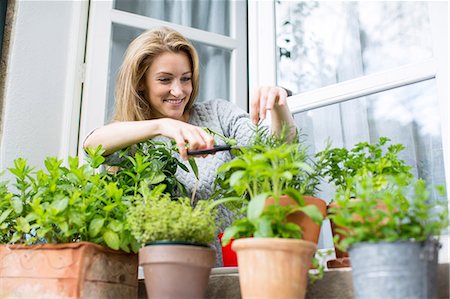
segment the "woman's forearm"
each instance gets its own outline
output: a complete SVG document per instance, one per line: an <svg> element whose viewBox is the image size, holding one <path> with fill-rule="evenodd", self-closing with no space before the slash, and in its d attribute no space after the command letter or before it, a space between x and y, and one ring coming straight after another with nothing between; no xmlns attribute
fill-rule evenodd
<svg viewBox="0 0 450 299"><path fill-rule="evenodd" d="M160 120L156 119L155 120L120 122L115 122L96 129L86 138L83 144L84 148L98 147L100 144L105 150L105 156L126 147L143 141L154 137L160 134L159 129L159 124Z"/></svg>

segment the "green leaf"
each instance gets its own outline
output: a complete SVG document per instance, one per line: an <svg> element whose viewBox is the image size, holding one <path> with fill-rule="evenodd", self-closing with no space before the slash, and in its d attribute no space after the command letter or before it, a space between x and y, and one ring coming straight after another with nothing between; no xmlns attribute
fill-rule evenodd
<svg viewBox="0 0 450 299"><path fill-rule="evenodd" d="M2 221L5 221L12 211L12 209L10 209L3 211L3 212L0 216L0 224L4 222Z"/></svg>
<svg viewBox="0 0 450 299"><path fill-rule="evenodd" d="M323 218L323 216L318 208L314 205L306 205L308 206L301 207L298 209L302 211L312 219L315 223L319 224L322 222Z"/></svg>
<svg viewBox="0 0 450 299"><path fill-rule="evenodd" d="M194 173L196 178L199 179L198 167L194 158L189 158L189 160L188 161Z"/></svg>
<svg viewBox="0 0 450 299"><path fill-rule="evenodd" d="M20 198L12 198L11 200L11 204L16 214L20 215L22 213L23 209L23 204Z"/></svg>
<svg viewBox="0 0 450 299"><path fill-rule="evenodd" d="M111 229L112 231L117 232L119 233L123 228L123 223L122 223L117 220L114 219L110 220L110 222L107 227Z"/></svg>
<svg viewBox="0 0 450 299"><path fill-rule="evenodd" d="M18 217L16 220L19 226L18 230L25 233L29 233L29 232L31 228L28 222L25 218L21 217Z"/></svg>
<svg viewBox="0 0 450 299"><path fill-rule="evenodd" d="M108 247L109 247L115 250L119 250L120 246L120 240L118 234L110 230L108 230L103 234L103 238Z"/></svg>
<svg viewBox="0 0 450 299"><path fill-rule="evenodd" d="M244 176L245 172L246 171L234 171L230 177L230 185L233 186L234 186L239 183L240 179Z"/></svg>
<svg viewBox="0 0 450 299"><path fill-rule="evenodd" d="M251 199L248 205L247 216L250 220L258 218L264 210L265 202L269 195L269 193L261 193L263 194L259 194Z"/></svg>
<svg viewBox="0 0 450 299"><path fill-rule="evenodd" d="M104 224L105 220L106 219L100 218L95 218L90 222L89 229L89 236L93 238L97 236L101 230Z"/></svg>
<svg viewBox="0 0 450 299"><path fill-rule="evenodd" d="M63 211L67 208L68 204L68 198L66 197L64 197L51 203L51 207L54 211L56 215L57 214Z"/></svg>

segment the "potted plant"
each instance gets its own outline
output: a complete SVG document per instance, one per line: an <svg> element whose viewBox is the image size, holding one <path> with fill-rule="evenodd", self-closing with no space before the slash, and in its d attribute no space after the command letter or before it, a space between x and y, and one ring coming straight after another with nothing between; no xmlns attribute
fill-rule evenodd
<svg viewBox="0 0 450 299"><path fill-rule="evenodd" d="M336 188L336 191L347 190L352 198L355 198L355 191L349 184L354 176L358 174L365 175L371 175L374 179L378 188L382 188L385 183L385 176L389 175L404 174L405 176L412 177L410 166L406 165L405 161L399 158L399 153L404 150L403 144L390 144L390 139L386 137L380 137L377 143L373 144L366 142L361 142L356 144L350 149L337 147L333 148L329 145L322 151L315 155L320 164L321 176L328 178L328 182L333 184ZM349 267L350 263L347 252L344 252L335 246L336 259L328 262L328 268ZM331 219L330 222L333 235L342 238L338 231L343 229L336 227L336 223ZM329 204L329 208L337 209L337 203L333 201ZM377 206L378 209L383 207Z"/></svg>
<svg viewBox="0 0 450 299"><path fill-rule="evenodd" d="M343 228L340 232L343 236L339 241L339 245L344 249L349 248L349 252L352 263L352 270L354 293L356 298L437 298L436 290L437 258L439 243L436 238L442 229L448 225L448 217L447 206L442 202L431 201L429 197L430 193L426 186L424 181L414 179L406 174L379 176L358 174L349 180L347 189L337 191L337 203L339 207L329 216L336 224ZM354 196L359 200L352 200L350 196ZM380 181L384 182L380 189ZM381 204L383 208L378 208Z"/></svg>
<svg viewBox="0 0 450 299"><path fill-rule="evenodd" d="M211 269L215 263L215 250L211 245L215 238L215 204L207 200L200 200L194 206L190 199L186 197L172 199L169 193L164 193L165 185L161 184L151 190L143 182L139 194L130 210L129 221L133 235L143 246L139 252L139 264L143 267L144 271L147 294L148 298L203 298L206 290Z"/></svg>
<svg viewBox="0 0 450 299"><path fill-rule="evenodd" d="M237 220L225 230L222 241L225 246L232 238L236 239L231 246L238 256L240 286L243 298L303 298L306 292L307 280L307 274L316 251L316 243L300 239L305 228L287 220L290 215L301 213L303 218L308 217L319 226L324 216L315 205L306 205L304 198L300 191L292 187L292 183L298 183L295 178L302 176L305 172L312 173L312 168L305 160L304 148L296 142L290 143L284 142L280 137L268 136L271 138L256 139L254 145L246 149L242 149L242 153L233 160L225 164L219 169L219 173L226 172L227 179L222 182L230 186L238 196L223 199L223 201L238 201L245 203L241 209L245 216ZM280 202L285 199L289 201L285 204Z"/></svg>
<svg viewBox="0 0 450 299"><path fill-rule="evenodd" d="M46 297L53 296L69 298L94 297L102 298L129 297L137 297L137 256L138 244L132 236L126 221L126 215L131 202L122 197L123 191L113 182L108 182L99 168L104 159L100 149L90 151L89 163L82 165L77 157L69 158L67 168L60 159L49 157L44 162L45 170L34 171L23 158L14 160L14 167L8 169L15 179L14 189L10 192L6 183L2 183L0 189L0 241L5 245L0 245L0 297Z"/></svg>

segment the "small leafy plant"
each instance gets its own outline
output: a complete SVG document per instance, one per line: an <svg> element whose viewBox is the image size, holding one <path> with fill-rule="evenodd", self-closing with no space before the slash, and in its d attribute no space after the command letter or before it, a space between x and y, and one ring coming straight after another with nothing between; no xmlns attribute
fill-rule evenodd
<svg viewBox="0 0 450 299"><path fill-rule="evenodd" d="M372 175L376 188L381 188L387 183L384 176L389 175L403 174L412 179L410 172L412 168L406 164L404 160L400 159L398 155L405 147L401 144L393 144L389 145L390 139L386 137L381 137L376 144L370 144L366 142L357 143L353 148L349 150L345 148L330 148L330 145L323 151L316 154L316 158L320 161L321 166L318 168L322 169L321 175L329 178L329 182L334 184L339 189L344 190L348 189L351 179L356 175Z"/></svg>
<svg viewBox="0 0 450 299"><path fill-rule="evenodd" d="M349 182L347 189L340 189L337 194L337 201L338 207L332 209L330 217L335 224L341 227L339 231L343 238L335 237L340 247L344 250L353 244L361 242L374 242L385 241L390 242L400 240L410 240L423 241L434 235L439 235L441 230L448 225L448 213L446 204L442 202L431 202L429 198L430 192L423 180L414 180L407 174L397 174L382 177L384 182L383 189L379 187L380 177L372 175L355 175ZM436 187L440 193L444 193L443 187ZM350 198L354 195L356 199Z"/></svg>
<svg viewBox="0 0 450 299"><path fill-rule="evenodd" d="M124 196L136 196L139 192L140 184L143 179L150 188L163 183L166 187L166 192L170 193L173 197L180 196L186 196L187 192L185 186L179 182L175 175L178 167L189 173L188 167L176 158L177 147L173 142L169 144L152 140L146 141L119 151L119 159L113 163L108 163L112 166L117 167L115 171L109 172L108 180L116 182L124 191ZM198 169L194 159L190 158L189 163L196 177L198 178Z"/></svg>
<svg viewBox="0 0 450 299"><path fill-rule="evenodd" d="M147 185L142 184L140 190L141 197L137 198L130 210L129 219L133 236L142 244L147 244L159 241L179 241L200 244L210 244L214 242L216 229L215 220L215 204L206 200L200 200L193 207L189 198L181 197L172 201L170 194L164 193L165 185L161 184L150 190Z"/></svg>
<svg viewBox="0 0 450 299"><path fill-rule="evenodd" d="M68 167L63 165L63 161L53 157L46 158L44 162L45 169L36 171L22 158L16 159L13 167L8 169L15 178L15 192L7 191L6 183L1 185L0 190L4 195L0 199L0 240L4 243L22 243L26 244L45 243L62 243L84 241L88 241L107 246L113 249L138 252L139 246L131 234L126 217L131 202L123 197L123 191L116 183L107 180L104 172L98 170L104 160L101 148L89 150L88 164L81 164L78 157L68 157Z"/></svg>
<svg viewBox="0 0 450 299"><path fill-rule="evenodd" d="M251 236L261 237L302 238L300 226L286 221L286 216L300 210L312 218L315 222L320 223L323 217L316 206L305 206L302 194L307 187L298 189L298 184L305 184L314 172L314 168L307 159L305 149L299 142L287 143L285 137L271 135L257 130L253 146L245 149L241 149L242 153L233 160L221 166L218 171L220 175L225 173L225 179L221 181L223 187L234 190L235 196L222 199L222 201L232 201L243 202L242 211L247 216L237 220L225 230L222 241L225 246L231 239ZM282 195L287 195L297 202L299 206L279 206L279 200ZM274 205L265 206L268 197L273 197Z"/></svg>

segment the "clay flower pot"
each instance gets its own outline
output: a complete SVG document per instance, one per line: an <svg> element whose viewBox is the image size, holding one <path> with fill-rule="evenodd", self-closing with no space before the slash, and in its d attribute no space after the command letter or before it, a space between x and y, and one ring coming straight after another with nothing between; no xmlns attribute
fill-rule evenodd
<svg viewBox="0 0 450 299"><path fill-rule="evenodd" d="M209 247L200 245L182 245L171 242L163 243L155 243L141 248L139 252L139 265L143 267L146 289L148 298L164 298L168 299L195 298L204 298L208 282L211 269L215 263L215 250Z"/></svg>
<svg viewBox="0 0 450 299"><path fill-rule="evenodd" d="M242 238L234 241L232 247L237 253L239 266L239 277L242 299L257 298L259 299L268 298L300 299L305 297L308 277L308 270L310 269L312 259L316 251L317 247L313 242L293 239L269 238Z"/></svg>
<svg viewBox="0 0 450 299"><path fill-rule="evenodd" d="M114 250L89 242L81 242L77 243L28 245L0 245L0 298L136 298L138 293L138 278L137 255Z"/></svg>
<svg viewBox="0 0 450 299"><path fill-rule="evenodd" d="M290 222L298 224L301 228L303 233L303 240L312 242L318 244L320 232L321 225L313 222L311 218L306 215L302 212L296 212L288 215L287 220ZM303 196L306 205L315 205L320 211L324 218L327 214L327 207L326 202L321 199L310 196ZM281 206L294 205L298 205L295 201L289 197L285 195L280 197L279 203ZM274 202L273 198L268 198L265 205L272 205Z"/></svg>
<svg viewBox="0 0 450 299"><path fill-rule="evenodd" d="M327 268L338 268L351 267L350 258L348 252L339 250L335 244L335 252L336 258L335 260L331 260L327 262ZM336 225L330 218L330 223L333 236L338 235L340 240L345 239L345 236L338 232L338 230L347 230L346 228ZM359 222L370 221L372 220L370 218L366 220L362 218L358 215L352 215L352 219ZM376 209L384 211L387 211L387 207L381 202L377 204ZM332 208L335 209L339 209L339 205L335 202L333 202L328 205L328 209ZM388 219L384 219L386 220L381 223L389 221ZM359 200L354 198L353 198L350 200ZM331 214L331 212L328 213Z"/></svg>

